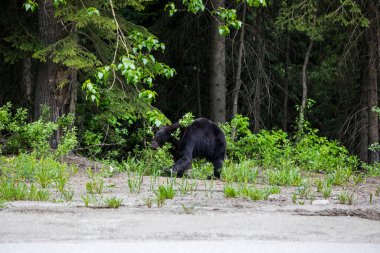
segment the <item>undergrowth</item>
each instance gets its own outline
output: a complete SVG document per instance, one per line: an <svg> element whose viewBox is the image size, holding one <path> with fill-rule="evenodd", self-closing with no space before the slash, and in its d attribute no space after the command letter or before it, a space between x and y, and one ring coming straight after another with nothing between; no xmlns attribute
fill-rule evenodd
<svg viewBox="0 0 380 253"><path fill-rule="evenodd" d="M293 195L295 203L303 204L305 199L312 201L315 197L311 183L307 182L306 173L322 173L321 179L314 183L318 194L327 199L332 195L332 187L363 182L367 176L380 176L379 164L363 165L368 174L355 175L359 162L357 157L350 155L346 148L337 142L320 136L318 130L311 128L307 120L304 124L303 130L292 136L281 130L262 130L255 134L251 132L249 118L238 115L229 122L220 125L226 136L227 146L227 158L224 162L221 178L226 183L223 190L226 198L240 197L251 200L266 200L272 194L278 194L280 190L279 186L290 186L297 187ZM13 112L10 103L0 108L0 196L0 206L11 200L70 201L73 197L73 193L67 186L69 178L77 169L59 161L77 146L76 130L73 126L74 116L70 115L61 118L55 123L47 121L49 111L45 108L40 119L32 123L27 123L27 110L19 109ZM173 148L169 143L157 150L146 148L136 148L126 156L124 160L106 160L107 164L112 164L111 169L97 174L88 169L89 180L86 184L86 194L81 196L85 206L118 208L123 202L115 197L103 200L102 194L105 188L103 177L110 177L116 172L125 172L127 176L125 187L133 194L140 194L144 176L149 176L150 189L156 199L149 199L146 204L150 208L154 200L160 208L167 200L179 195L193 194L197 189L199 179L204 180L205 191L212 194L214 186L213 181L207 186L206 180L213 177L213 165L205 160L193 160L192 167L178 183L173 177L163 184L159 181L161 176L171 176L170 169L173 163ZM50 149L50 139L58 128L62 129L63 134L55 150ZM342 193L340 197L342 203L353 202ZM82 138L98 138L87 133ZM191 123L190 118L183 122ZM263 185L268 187L256 186Z"/></svg>

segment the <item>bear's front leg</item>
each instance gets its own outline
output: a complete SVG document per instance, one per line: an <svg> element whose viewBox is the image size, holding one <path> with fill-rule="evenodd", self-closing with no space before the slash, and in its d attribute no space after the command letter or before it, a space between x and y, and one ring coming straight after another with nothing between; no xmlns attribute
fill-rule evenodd
<svg viewBox="0 0 380 253"><path fill-rule="evenodd" d="M191 167L191 158L186 157L182 157L176 161L172 167L171 171L172 173L177 175L177 177L182 177L184 173L186 170L187 169Z"/></svg>

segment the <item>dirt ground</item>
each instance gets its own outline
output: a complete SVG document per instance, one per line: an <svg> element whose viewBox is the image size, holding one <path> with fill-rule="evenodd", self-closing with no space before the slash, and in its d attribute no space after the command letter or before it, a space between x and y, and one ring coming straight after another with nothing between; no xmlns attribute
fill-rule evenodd
<svg viewBox="0 0 380 253"><path fill-rule="evenodd" d="M362 252L380 252L380 198L373 195L380 184L380 178L371 178L354 188L344 188L345 191L354 192L355 199L353 205L340 205L337 197L342 188L335 187L330 198L325 202L320 194L316 193L314 201L305 200L303 204L293 203L291 194L295 191L295 187L281 187L281 194L272 195L265 201L253 201L240 198L225 198L223 193L224 181L197 180L197 189L182 196L178 191L174 199L166 201L162 207L157 207L155 202L149 209L146 199L155 197L149 186L151 186L150 177L144 177L140 194L131 194L128 189L126 173L117 174L105 179L103 198L116 196L124 201L119 209L96 208L85 207L81 196L86 194L85 184L89 179L84 170L80 170L70 181L70 187L74 192L74 199L68 203L60 203L21 201L8 203L6 207L0 210L0 252L48 252L40 249L50 249L55 242L68 246L67 252L76 252L69 248L70 243L97 247L84 252L101 252L97 243L119 243L124 242L134 246L136 250L130 252L140 252L139 243L146 242L154 248L167 241L166 249L170 249L172 242L189 242L199 243L208 242L218 248L220 252L224 252L238 242L243 252L253 248L253 242L275 249L264 252L275 252L286 244L287 250L296 249L282 252L296 252L300 243L307 249L311 247L327 252L344 249L345 245L352 245L347 252L354 252L358 249L366 249ZM167 178L160 178L161 182L166 182ZM368 200L373 192L372 203ZM179 249L172 245L174 251ZM177 179L179 185L182 179ZM119 250L125 248L118 246ZM292 243L298 243L295 247ZM60 249L66 249L63 245Z"/></svg>

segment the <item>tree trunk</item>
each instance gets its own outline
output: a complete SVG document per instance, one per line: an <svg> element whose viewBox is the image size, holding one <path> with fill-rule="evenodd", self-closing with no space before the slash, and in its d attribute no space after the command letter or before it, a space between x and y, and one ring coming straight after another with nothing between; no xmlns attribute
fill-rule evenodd
<svg viewBox="0 0 380 253"><path fill-rule="evenodd" d="M311 51L313 46L314 42L311 38L310 41L307 51L305 55L304 61L302 69L302 97L301 106L299 114L298 131L302 132L303 130L303 126L305 114L307 98L307 90L307 69Z"/></svg>
<svg viewBox="0 0 380 253"><path fill-rule="evenodd" d="M369 0L369 4L370 26L367 31L368 33L368 37L367 41L368 47L368 107L368 144L370 145L379 142L379 132L378 117L377 113L372 111L373 107L377 106L378 104L377 84L378 80L378 69L377 46L377 25L376 14L377 12L375 2ZM369 154L369 162L373 163L379 161L378 153L370 151Z"/></svg>
<svg viewBox="0 0 380 253"><path fill-rule="evenodd" d="M265 71L264 66L263 39L261 34L262 14L262 8L257 9L256 22L255 26L257 31L256 34L256 54L257 52L256 69L255 88L253 104L253 112L254 118L253 125L253 129L256 134L260 130L261 114L262 94L263 87L265 84Z"/></svg>
<svg viewBox="0 0 380 253"><path fill-rule="evenodd" d="M284 82L283 93L284 91L283 104L283 120L282 129L283 131L287 131L288 115L288 99L289 79L289 67L290 63L289 54L290 48L289 46L290 42L289 35L285 35L287 36L286 41L285 69Z"/></svg>
<svg viewBox="0 0 380 253"><path fill-rule="evenodd" d="M50 109L50 121L57 122L58 118L68 113L74 113L75 109L77 87L76 80L77 70L71 70L61 65L54 63L51 59L47 59L47 61L39 63L37 73L37 80L35 92L35 101L34 120L40 119L42 106L48 106ZM47 46L55 43L65 35L62 32L63 28L60 24L54 17L54 11L53 0L40 0L38 3L38 31L39 37L44 46ZM56 146L61 136L61 130L58 129L55 134L53 139L51 142L53 148Z"/></svg>
<svg viewBox="0 0 380 253"><path fill-rule="evenodd" d="M367 82L368 84L367 72L368 58L364 56L363 56L361 74L361 107L360 120L360 124L359 139L360 137L359 146L359 157L363 162L367 162L368 164L368 112L369 114L368 107L368 87ZM363 55L366 55L364 52Z"/></svg>
<svg viewBox="0 0 380 253"><path fill-rule="evenodd" d="M210 41L211 45L210 52L210 116L213 121L218 122L225 122L226 118L226 85L225 54L225 37L224 37L218 33L218 26L222 22L215 17L212 17L211 20L210 29L211 37ZM213 6L216 10L220 7L224 8L224 0L213 0Z"/></svg>
<svg viewBox="0 0 380 253"><path fill-rule="evenodd" d="M378 93L377 89L379 64L378 55L378 48L379 18L377 7L373 1L368 0L366 7L368 10L368 18L370 21L370 25L366 31L363 44L366 46L365 57L363 57L364 64L364 68L362 76L361 99L362 106L361 111L361 122L359 149L359 156L362 161L370 163L379 162L378 152L373 152L368 150L368 147L372 144L379 142L379 133L378 114L372 111L373 107L378 106Z"/></svg>
<svg viewBox="0 0 380 253"><path fill-rule="evenodd" d="M243 4L242 17L241 22L242 20L242 26L240 29L239 45L238 49L238 53L236 62L237 66L235 84L235 86L233 94L233 98L232 117L233 117L237 114L238 108L238 102L241 84L241 80L242 62L243 51L244 41L244 27L246 11L246 7L244 3Z"/></svg>
<svg viewBox="0 0 380 253"><path fill-rule="evenodd" d="M202 94L201 93L200 76L200 57L199 52L201 51L199 43L198 42L197 59L197 67L196 72L197 70L197 83L196 81L197 89L197 107L198 117L202 117L202 111L201 98ZM197 19L197 36L199 39L199 28L200 30L199 21L199 16Z"/></svg>
<svg viewBox="0 0 380 253"><path fill-rule="evenodd" d="M32 78L33 80L32 73L32 59L29 57L28 57L22 60L22 88L25 95L25 100L28 108L29 108L32 102L32 92L33 88L32 85L33 83Z"/></svg>

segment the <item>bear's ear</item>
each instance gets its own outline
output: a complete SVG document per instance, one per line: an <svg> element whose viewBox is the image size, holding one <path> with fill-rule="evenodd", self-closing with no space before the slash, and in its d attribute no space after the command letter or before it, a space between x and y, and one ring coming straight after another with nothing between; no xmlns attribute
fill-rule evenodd
<svg viewBox="0 0 380 253"><path fill-rule="evenodd" d="M175 131L176 129L180 128L180 124L177 122L175 122L175 123L169 126L165 127L167 131L171 133Z"/></svg>

